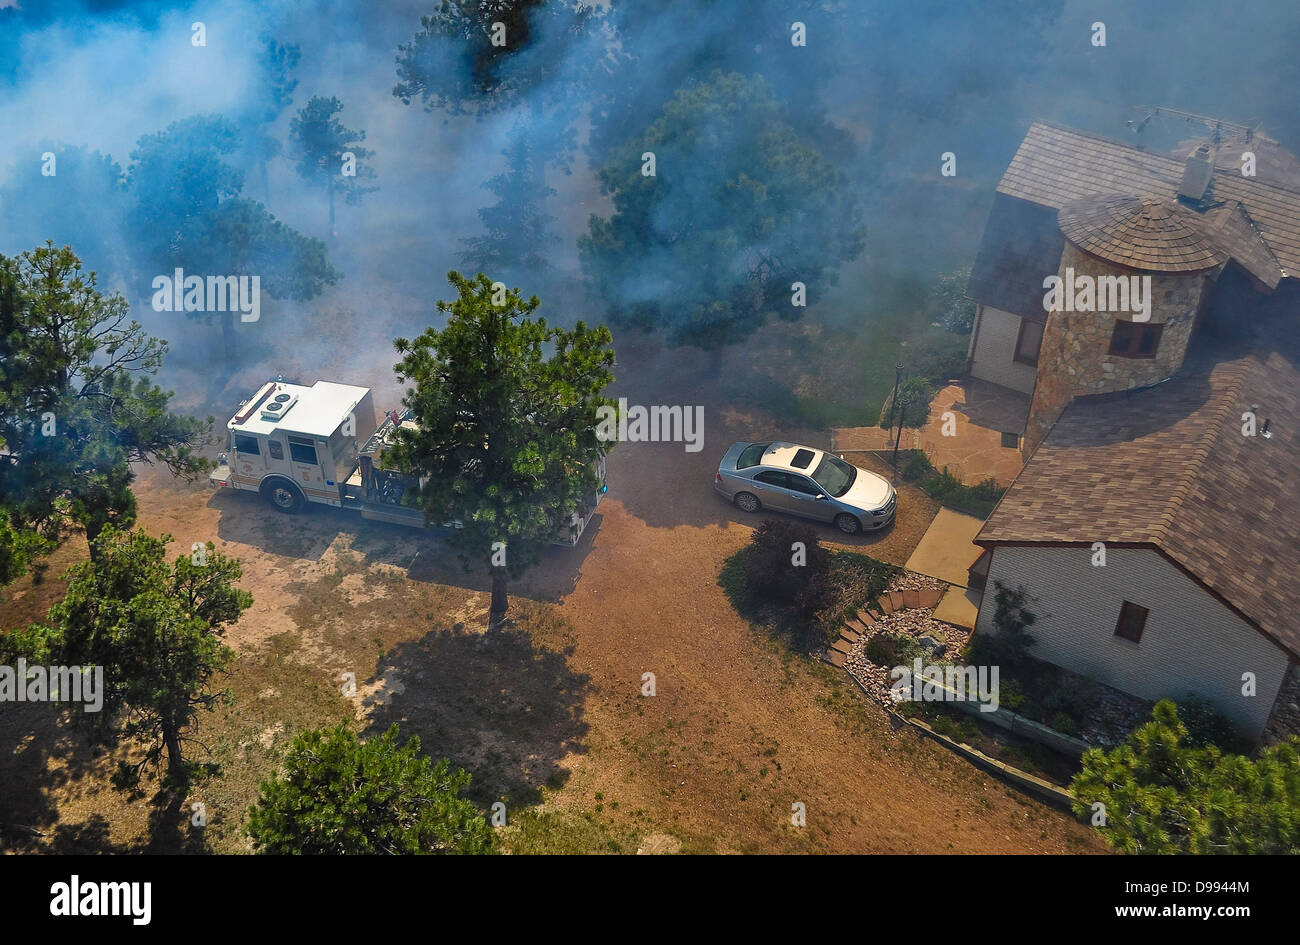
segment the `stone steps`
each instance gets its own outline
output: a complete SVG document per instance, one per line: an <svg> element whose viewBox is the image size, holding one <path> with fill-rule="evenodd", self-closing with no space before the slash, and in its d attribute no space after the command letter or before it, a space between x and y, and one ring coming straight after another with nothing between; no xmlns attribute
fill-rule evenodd
<svg viewBox="0 0 1300 945"><path fill-rule="evenodd" d="M914 609L932 610L943 596L944 589L913 590L909 589L881 595L876 606L860 608L855 615L845 619L840 636L823 658L832 665L842 668L853 645L875 632L878 623L895 612Z"/></svg>

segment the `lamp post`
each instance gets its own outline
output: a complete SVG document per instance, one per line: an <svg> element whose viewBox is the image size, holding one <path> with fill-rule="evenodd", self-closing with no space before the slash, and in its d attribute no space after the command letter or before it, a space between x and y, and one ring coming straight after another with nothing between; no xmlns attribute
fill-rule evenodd
<svg viewBox="0 0 1300 945"><path fill-rule="evenodd" d="M891 410L889 418L888 429L892 435L894 413L897 403L898 394L903 368L903 364L899 363L896 366L896 376L895 383L891 397Z"/></svg>
<svg viewBox="0 0 1300 945"><path fill-rule="evenodd" d="M901 440L901 431L903 426L906 407L911 404L911 399L910 394L905 393L902 400L899 403L897 432L894 441L894 448L892 460L893 471L891 483L896 486L898 481L898 453Z"/></svg>

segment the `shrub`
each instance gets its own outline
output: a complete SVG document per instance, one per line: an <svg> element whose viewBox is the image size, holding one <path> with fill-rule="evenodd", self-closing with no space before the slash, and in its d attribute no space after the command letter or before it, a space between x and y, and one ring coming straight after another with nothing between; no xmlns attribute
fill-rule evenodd
<svg viewBox="0 0 1300 945"><path fill-rule="evenodd" d="M870 640L864 649L864 654L868 660L877 665L891 668L897 666L910 664L918 656L925 658L926 652L913 638L901 633L884 632L877 635Z"/></svg>
<svg viewBox="0 0 1300 945"><path fill-rule="evenodd" d="M911 450L903 466L902 475L906 481L914 482L928 478L934 474L934 468L930 462L928 457L922 450Z"/></svg>
<svg viewBox="0 0 1300 945"><path fill-rule="evenodd" d="M1058 712L1053 715L1048 723L1049 727L1063 734L1076 737L1080 734L1080 727L1077 721L1069 715L1063 712Z"/></svg>
<svg viewBox="0 0 1300 945"><path fill-rule="evenodd" d="M831 557L829 551L820 546L817 533L811 526L788 520L764 520L756 529L751 540L750 552L745 559L746 578L749 589L759 598L786 606L800 616L811 617L823 603L827 592L827 576L830 569Z"/></svg>
<svg viewBox="0 0 1300 945"><path fill-rule="evenodd" d="M436 765L421 753L419 740L415 735L399 746L397 725L363 742L343 724L335 728L305 732L296 737L286 757L286 771L261 785L261 796L249 813L248 830L259 852L274 854L441 854L493 852L494 835L481 811L461 796L471 777L442 758Z"/></svg>
<svg viewBox="0 0 1300 945"><path fill-rule="evenodd" d="M1217 711L1211 703L1199 697L1189 694L1178 706L1178 715L1188 731L1183 743L1199 748L1215 746L1228 752L1244 747L1242 738L1233 723Z"/></svg>
<svg viewBox="0 0 1300 945"><path fill-rule="evenodd" d="M979 730L977 725L968 718L957 718L944 709L936 707L935 711L930 714L929 721L930 727L936 732L955 741L972 744L979 740Z"/></svg>
<svg viewBox="0 0 1300 945"><path fill-rule="evenodd" d="M1084 753L1081 771L1070 785L1077 817L1091 819L1098 803L1110 815L1097 827L1111 845L1125 852L1143 854L1300 854L1300 738L1261 750L1255 758L1223 753L1215 746L1197 747L1188 743L1188 732L1173 703L1165 699L1154 707L1152 721L1129 735L1126 743L1107 753L1093 747Z"/></svg>
<svg viewBox="0 0 1300 945"><path fill-rule="evenodd" d="M937 279L932 292L932 305L940 324L948 331L962 335L967 335L972 331L975 313L975 303L966 298L966 287L972 271L967 267L943 274Z"/></svg>
<svg viewBox="0 0 1300 945"><path fill-rule="evenodd" d="M1028 650L1036 640L1027 630L1036 622L1037 616L1027 609L1030 596L1024 587L1013 589L999 581L995 581L995 608L993 623L997 632L988 642L998 662L1013 666L1023 664L1028 656Z"/></svg>
<svg viewBox="0 0 1300 945"><path fill-rule="evenodd" d="M1026 698L1018 682L1008 679L999 683L999 706L1017 713L1025 703Z"/></svg>
<svg viewBox="0 0 1300 945"><path fill-rule="evenodd" d="M980 516L987 516L1004 492L994 479L989 478L974 486L965 485L945 467L942 471L936 470L924 452L920 450L908 450L901 462L901 475L904 480L915 484L935 500Z"/></svg>

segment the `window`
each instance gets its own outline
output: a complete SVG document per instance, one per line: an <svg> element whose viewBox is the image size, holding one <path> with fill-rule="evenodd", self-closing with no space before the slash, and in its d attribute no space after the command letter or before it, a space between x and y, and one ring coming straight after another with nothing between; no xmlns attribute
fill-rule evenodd
<svg viewBox="0 0 1300 945"><path fill-rule="evenodd" d="M1115 325L1109 350L1110 354L1125 358L1146 359L1155 358L1164 325L1160 324L1136 323L1119 319Z"/></svg>
<svg viewBox="0 0 1300 945"><path fill-rule="evenodd" d="M754 443L747 446L741 453L737 459L736 465L736 469L742 469L751 467L759 464L762 455L769 445L766 443Z"/></svg>
<svg viewBox="0 0 1300 945"><path fill-rule="evenodd" d="M1128 601L1124 601L1121 610L1115 631L1115 635L1135 643L1140 641L1149 611L1148 609Z"/></svg>
<svg viewBox="0 0 1300 945"><path fill-rule="evenodd" d="M313 440L290 436L289 441L289 446L292 459L295 463L314 466L318 465L317 454Z"/></svg>
<svg viewBox="0 0 1300 945"><path fill-rule="evenodd" d="M267 441L269 452L272 459L282 461L284 458L283 445L277 441L272 439Z"/></svg>
<svg viewBox="0 0 1300 945"><path fill-rule="evenodd" d="M803 476L793 474L789 474L788 479L789 483L789 487L792 491L811 496L821 495L823 491L810 480Z"/></svg>
<svg viewBox="0 0 1300 945"><path fill-rule="evenodd" d="M811 462L815 454L812 450L804 449L799 449L791 461L791 465L799 469L807 469Z"/></svg>
<svg viewBox="0 0 1300 945"><path fill-rule="evenodd" d="M756 481L769 485L784 488L788 488L787 481L787 474L783 472L767 470L759 473L754 477Z"/></svg>
<svg viewBox="0 0 1300 945"><path fill-rule="evenodd" d="M234 451L248 455L260 455L258 438L244 434L236 433L234 436Z"/></svg>
<svg viewBox="0 0 1300 945"><path fill-rule="evenodd" d="M1015 361L1030 365L1036 365L1037 363L1043 335L1044 323L1022 317L1019 330L1014 357Z"/></svg>

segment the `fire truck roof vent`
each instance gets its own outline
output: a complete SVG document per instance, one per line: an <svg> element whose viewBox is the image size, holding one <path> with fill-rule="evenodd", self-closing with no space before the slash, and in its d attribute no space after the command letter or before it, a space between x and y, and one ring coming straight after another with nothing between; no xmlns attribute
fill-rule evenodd
<svg viewBox="0 0 1300 945"><path fill-rule="evenodd" d="M283 417L298 400L295 394L282 392L269 399L262 407L260 415L261 419L274 422Z"/></svg>

